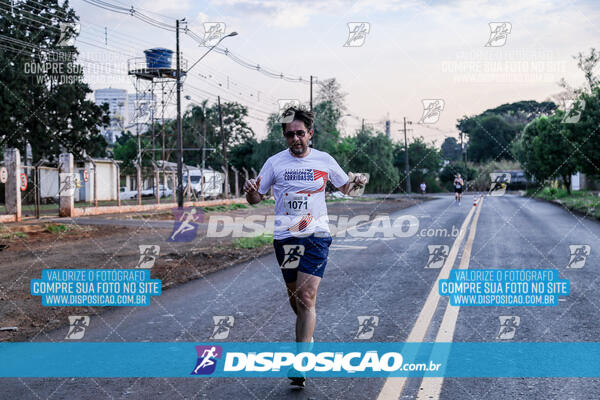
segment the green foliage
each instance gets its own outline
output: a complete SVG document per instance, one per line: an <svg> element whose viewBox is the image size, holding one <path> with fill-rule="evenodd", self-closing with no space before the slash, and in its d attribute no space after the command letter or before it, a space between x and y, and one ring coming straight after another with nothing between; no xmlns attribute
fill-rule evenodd
<svg viewBox="0 0 600 400"><path fill-rule="evenodd" d="M77 64L77 49L64 42L78 35L72 25L79 20L67 1L41 0L33 7L28 1L12 3L12 12L4 12L0 21L0 34L25 43L8 42L0 50L0 68L3 72L0 78L0 147L18 147L24 155L27 141L32 145L34 161L41 158L56 159L62 151L72 152L77 160L82 158L84 152L92 156L105 156L107 144L99 131L99 125L108 124L108 108L97 106L85 97L92 91L82 80L83 74L81 66ZM49 66L51 70L43 71L43 65ZM5 11L8 6L5 1Z"/></svg>
<svg viewBox="0 0 600 400"><path fill-rule="evenodd" d="M341 115L340 109L335 108L335 104L330 101L326 101L317 104L313 109L315 116L313 142L313 147L317 149L331 154L335 153L336 147L340 140L340 134L337 128Z"/></svg>
<svg viewBox="0 0 600 400"><path fill-rule="evenodd" d="M399 183L399 175L397 170L394 166L393 142L384 134L380 132L376 134L366 128L365 130L358 131L355 137L356 148L353 155L348 161L349 169L354 172L370 173L370 180L365 190L371 193L389 193L395 190Z"/></svg>
<svg viewBox="0 0 600 400"><path fill-rule="evenodd" d="M427 144L422 137L414 138L408 145L411 192L420 192L419 186L421 182L426 182L429 192L439 190L439 186L436 181L437 176L442 164L441 155L434 143ZM405 186L405 152L404 145L397 143L394 147L394 165L397 169L399 173L401 182L399 189L404 190Z"/></svg>
<svg viewBox="0 0 600 400"><path fill-rule="evenodd" d="M512 158L510 147L512 141L520 130L521 126L516 124L511 124L501 117L497 115L488 115L490 114L475 117L467 123L463 122L459 122L458 129L464 129L469 139L467 152L469 160L477 162L486 161L492 159L501 159Z"/></svg>
<svg viewBox="0 0 600 400"><path fill-rule="evenodd" d="M548 117L539 117L529 123L513 146L513 152L524 167L527 174L534 177L539 182L558 177L562 177L567 190L570 190L570 183L571 175L577 172L578 166L571 154L576 151L569 137L570 133L566 124L561 123L565 113L560 110Z"/></svg>
<svg viewBox="0 0 600 400"><path fill-rule="evenodd" d="M240 209L245 209L249 207L250 206L245 204L239 203L233 203L235 204L224 205L220 205L203 207L203 211L207 213L210 212L223 212Z"/></svg>
<svg viewBox="0 0 600 400"><path fill-rule="evenodd" d="M67 226L63 224L50 224L45 227L46 231L55 234L61 233L69 230L71 229Z"/></svg>
<svg viewBox="0 0 600 400"><path fill-rule="evenodd" d="M443 168L439 175L439 179L442 184L443 188L449 191L453 191L453 182L456 174L460 173L468 189L470 187L469 181L473 180L476 177L477 173L476 169L465 165L461 162L455 162L447 165Z"/></svg>
<svg viewBox="0 0 600 400"><path fill-rule="evenodd" d="M582 109L579 122L571 124L564 124L565 128L568 132L568 136L570 143L569 150L577 164L578 170L591 176L600 177L600 87L594 87L590 93L584 92L580 94L579 99L573 108ZM582 103L585 102L585 107Z"/></svg>
<svg viewBox="0 0 600 400"><path fill-rule="evenodd" d="M262 235L251 237L247 237L235 238L233 241L233 246L237 248L250 249L258 248L266 246L272 244L273 240L273 235L269 234L262 234Z"/></svg>
<svg viewBox="0 0 600 400"><path fill-rule="evenodd" d="M481 114L469 117L465 116L457 122L457 129L468 137L468 144L467 155L469 160L479 162L490 160L512 159L511 143L524 126L538 116L550 114L557 106L551 102L521 101L515 103L505 104L493 109L486 110Z"/></svg>
<svg viewBox="0 0 600 400"><path fill-rule="evenodd" d="M457 139L453 137L446 137L444 141L441 146L441 155L444 160L455 161L461 159L461 146Z"/></svg>
<svg viewBox="0 0 600 400"><path fill-rule="evenodd" d="M538 197L550 201L558 201L564 206L571 210L580 212L600 219L600 197L589 192L585 191L574 191L570 193L565 189L550 187L545 187L545 188L532 194Z"/></svg>
<svg viewBox="0 0 600 400"><path fill-rule="evenodd" d="M284 138L281 125L278 121L278 114L273 114L269 116L267 123L267 131L268 133L266 138L258 143L255 147L252 156L252 166L258 171L269 157L287 148L287 145Z"/></svg>
<svg viewBox="0 0 600 400"><path fill-rule="evenodd" d="M209 105L207 99L195 105L185 111L182 117L183 148L200 148L204 147L216 149L215 151L206 151L206 166L219 170L224 163L223 154L223 139L220 128L218 108L218 104ZM231 149L254 138L254 133L245 120L248 115L247 107L235 102L221 103L224 135L228 154ZM176 121L167 121L164 125L159 125L155 128L161 138L164 130L166 148L177 148ZM184 163L191 165L202 165L202 151L184 151ZM165 157L166 161L176 161L175 152L167 151ZM235 162L240 166L240 161L236 159Z"/></svg>

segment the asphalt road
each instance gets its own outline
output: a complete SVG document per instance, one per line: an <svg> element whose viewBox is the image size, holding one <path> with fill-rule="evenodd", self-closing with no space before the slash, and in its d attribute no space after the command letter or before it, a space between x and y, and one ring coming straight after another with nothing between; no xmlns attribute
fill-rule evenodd
<svg viewBox="0 0 600 400"><path fill-rule="evenodd" d="M457 268L462 261L470 268L550 268L559 270L561 278L571 280L571 293L555 307L461 307L451 337L454 342L498 342L499 316L519 316L520 323L511 342L600 341L600 301L596 294L600 284L598 273L600 257L595 247L600 237L600 223L584 219L552 204L511 195L487 198L473 208L473 196L466 195L461 206L456 205L451 197L443 196L389 215L392 220L401 215L413 215L418 221L418 233L409 237L381 238L374 240L336 237L332 245L327 268L318 295L315 341L357 341L358 316L377 316L380 320L370 341L401 342L418 337L425 341L434 341L439 332L448 298L442 297L432 306L426 301L442 269L425 267L429 257L428 245L446 245L457 254L451 267ZM227 341L294 341L294 315L288 304L282 279L274 255L268 255L166 291L148 307L114 309L92 318L84 341L186 341L195 342L208 341L213 329L212 316L231 315L236 319ZM22 379L0 379L0 398L13 399L188 399L384 399L393 398L412 399L431 390L431 383L413 377L400 382L382 378L310 379L307 389L291 391L286 379L196 379L102 378ZM439 394L429 398L456 399L600 399L600 379L546 378L510 378L486 379L446 378L441 383ZM588 244L592 249L583 269L566 269L570 256L569 245ZM457 238L452 235L467 219L472 230L476 221L476 233L470 245L466 230L460 246L453 246ZM64 341L64 329L37 337L36 341ZM469 260L461 261L468 244Z"/></svg>

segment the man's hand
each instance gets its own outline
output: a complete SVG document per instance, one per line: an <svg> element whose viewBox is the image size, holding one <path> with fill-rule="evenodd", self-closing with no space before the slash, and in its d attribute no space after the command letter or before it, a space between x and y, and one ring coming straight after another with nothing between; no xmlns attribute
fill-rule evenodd
<svg viewBox="0 0 600 400"><path fill-rule="evenodd" d="M346 184L339 188L338 188L342 193L346 194L350 193L353 189L357 188L361 188L368 182L368 178L364 175L359 173L355 174L351 172L348 173L349 180Z"/></svg>
<svg viewBox="0 0 600 400"><path fill-rule="evenodd" d="M253 192L257 192L260 186L260 182L262 177L259 176L258 179L249 179L245 181L243 188L244 192L249 193Z"/></svg>
<svg viewBox="0 0 600 400"><path fill-rule="evenodd" d="M263 199L263 195L258 192L260 185L261 178L259 175L258 179L252 179L246 180L244 184L243 189L246 194L246 198L249 204L254 204L259 203Z"/></svg>
<svg viewBox="0 0 600 400"><path fill-rule="evenodd" d="M368 181L367 177L364 175L359 173L355 174L351 172L348 175L350 179L349 181L353 183L355 188L357 187L360 188L364 186Z"/></svg>

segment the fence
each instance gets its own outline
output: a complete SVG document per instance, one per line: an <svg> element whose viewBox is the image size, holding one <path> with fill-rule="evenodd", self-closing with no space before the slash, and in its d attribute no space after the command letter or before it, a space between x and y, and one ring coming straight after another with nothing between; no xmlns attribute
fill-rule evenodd
<svg viewBox="0 0 600 400"><path fill-rule="evenodd" d="M150 167L135 166L135 174L122 174L118 163L113 160L89 158L75 161L72 155L67 153L60 154L58 163L52 164L46 161L41 161L32 166L21 165L20 155L18 149L7 149L5 153L3 165L0 165L0 196L5 202L0 205L0 222L19 221L23 218L40 218L46 216L72 216L157 210L170 208L175 205L177 183L176 164L167 162L154 164ZM225 184L225 172L184 165L183 176L184 200L196 206L240 202L240 189L244 180L248 178L248 171L244 169L240 171L232 167L228 173L229 181Z"/></svg>

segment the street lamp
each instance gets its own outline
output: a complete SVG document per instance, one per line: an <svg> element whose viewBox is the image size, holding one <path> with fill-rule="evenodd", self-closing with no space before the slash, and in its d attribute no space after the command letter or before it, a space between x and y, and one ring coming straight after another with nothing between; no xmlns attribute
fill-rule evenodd
<svg viewBox="0 0 600 400"><path fill-rule="evenodd" d="M186 72L187 73L200 61L211 51L226 38L228 37L232 37L238 35L238 33L234 31L220 38L218 42L213 45L210 49L195 62L192 65Z"/></svg>
<svg viewBox="0 0 600 400"><path fill-rule="evenodd" d="M178 148L177 171L177 177L178 181L177 190L177 200L178 208L183 208L183 144L182 131L181 108L181 73L180 64L179 41L179 19L176 23L177 47L176 51L177 55L177 76L176 74L177 82L177 140ZM236 36L238 32L231 32L231 33L220 38L218 42L210 48L189 68L185 72L186 74L219 44L223 40L228 37Z"/></svg>

